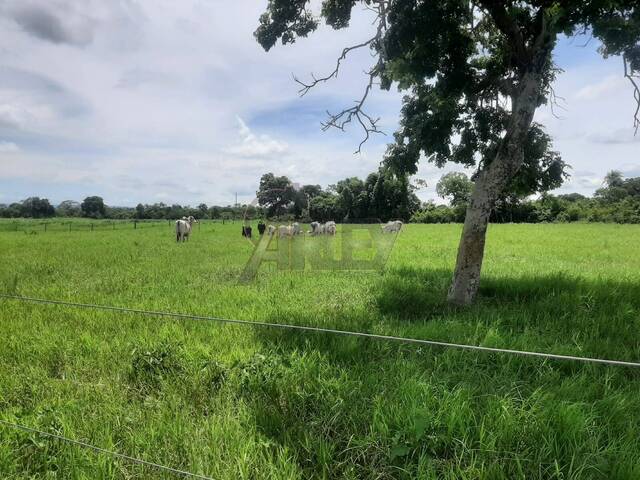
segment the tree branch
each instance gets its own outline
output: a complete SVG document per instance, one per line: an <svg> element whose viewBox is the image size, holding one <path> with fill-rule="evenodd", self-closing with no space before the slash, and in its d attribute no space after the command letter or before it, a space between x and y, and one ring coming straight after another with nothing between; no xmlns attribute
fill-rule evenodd
<svg viewBox="0 0 640 480"><path fill-rule="evenodd" d="M623 54L624 74L625 78L629 79L633 87L633 95L636 102L636 109L634 113L633 120L633 125L635 129L634 135L637 135L638 131L640 128L640 87L636 79L640 78L640 76L634 74L630 67L628 67L626 58Z"/></svg>
<svg viewBox="0 0 640 480"><path fill-rule="evenodd" d="M336 66L333 71L324 77L316 78L313 73L311 73L312 81L311 83L306 83L300 80L295 76L293 76L294 81L300 85L301 87L298 92L301 97L305 95L314 87L318 84L329 80L332 78L337 78L342 61L346 59L347 55L352 51L371 45L377 38L377 35L370 39L359 44L344 48L339 58L337 59Z"/></svg>
<svg viewBox="0 0 640 480"><path fill-rule="evenodd" d="M386 134L379 129L377 124L381 118L374 118L368 114L363 110L363 106L372 88L377 72L377 67L375 67L368 72L369 77L369 81L366 87L363 95L360 100L356 101L354 106L343 110L335 115L327 111L328 120L322 123L322 130L325 131L332 127L344 131L346 125L350 123L355 118L365 132L365 136L354 153L360 153L362 147L368 140L372 134Z"/></svg>
<svg viewBox="0 0 640 480"><path fill-rule="evenodd" d="M385 134L378 127L379 118L375 118L365 112L363 107L375 82L375 78L383 72L384 60L379 53L377 63L366 73L369 79L361 98L355 101L355 105L333 115L327 111L328 119L321 124L323 131L334 128L344 131L346 126L355 120L363 130L365 135L354 153L360 153L363 146L373 134ZM388 0L378 0L376 8L369 5L368 9L376 12L377 16L373 23L378 23L375 35L364 42L344 48L337 60L335 68L327 75L322 77L316 77L311 73L312 82L306 83L293 76L294 81L301 86L298 92L300 96L306 95L312 88L333 78L337 77L342 63L350 52L361 48L374 46L380 48L386 27L386 9Z"/></svg>
<svg viewBox="0 0 640 480"><path fill-rule="evenodd" d="M497 28L509 39L510 43L515 49L514 54L518 61L524 64L528 57L525 42L519 26L515 20L509 15L505 9L503 1L491 0L483 0L479 2L487 11L492 18Z"/></svg>

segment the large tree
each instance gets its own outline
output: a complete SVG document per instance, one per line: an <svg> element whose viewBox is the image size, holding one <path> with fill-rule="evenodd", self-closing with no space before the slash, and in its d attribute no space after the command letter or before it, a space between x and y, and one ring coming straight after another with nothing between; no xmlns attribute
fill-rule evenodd
<svg viewBox="0 0 640 480"><path fill-rule="evenodd" d="M98 196L90 196L85 198L81 205L81 211L83 217L87 217L99 219L100 218L104 218L106 214L106 207L102 198Z"/></svg>
<svg viewBox="0 0 640 480"><path fill-rule="evenodd" d="M256 192L259 205L267 208L267 216L282 215L286 207L294 201L295 197L295 190L291 181L285 176L276 176L272 173L267 173L261 177L258 191Z"/></svg>
<svg viewBox="0 0 640 480"><path fill-rule="evenodd" d="M619 55L623 56L624 74L633 82L635 99L640 102L640 92L633 76L640 71L640 8L636 0L323 0L321 14L327 24L336 29L347 28L355 4L362 4L374 11L377 19L375 34L361 43L344 49L333 71L325 76L313 76L309 82L301 82L303 94L318 84L336 76L342 62L354 48L369 48L378 59L370 71L363 96L355 105L329 117L325 126L343 129L351 122L364 128L365 139L379 131L376 118L365 112L364 105L371 89L377 81L386 90L393 84L405 91L400 126L386 156L386 163L400 172L415 173L419 159L424 158L441 166L450 161L477 168L474 188L468 206L449 299L454 304L470 304L477 294L484 251L486 231L492 209L498 200L522 183L518 177L524 165L536 165L551 157L549 148L542 151L530 143L545 135L541 126L532 122L536 108L554 99L552 83L559 70L553 63L552 53L559 35L589 34L601 41L602 56ZM310 0L270 0L254 36L267 51L280 40L284 45L308 35L318 27L319 20L310 9ZM636 110L635 127L640 126Z"/></svg>
<svg viewBox="0 0 640 480"><path fill-rule="evenodd" d="M473 183L463 172L450 172L443 175L436 186L436 192L441 198L449 200L451 205L455 207L468 204L473 188Z"/></svg>

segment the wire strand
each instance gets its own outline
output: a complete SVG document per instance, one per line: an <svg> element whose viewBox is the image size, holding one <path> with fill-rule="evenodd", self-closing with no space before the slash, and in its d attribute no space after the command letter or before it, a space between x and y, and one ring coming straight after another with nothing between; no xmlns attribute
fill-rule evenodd
<svg viewBox="0 0 640 480"><path fill-rule="evenodd" d="M53 300L5 294L0 294L0 298L40 304L46 304L79 308L84 308L135 314L149 316L166 317L233 324L246 325L260 327L279 328L309 332L326 333L338 335L373 339L405 343L496 353L501 353L550 359L640 368L640 362L635 362L585 357L529 351L453 343L433 340L410 338L362 332L342 330L308 326L233 319L219 317L157 311L111 306Z"/></svg>
<svg viewBox="0 0 640 480"><path fill-rule="evenodd" d="M184 477L195 478L205 480L213 480L213 478L185 471L148 461L105 449L88 443L47 432L26 426L6 421L0 419L0 424L26 432L33 433L46 437L62 441L100 453L105 454L134 463L150 467Z"/></svg>

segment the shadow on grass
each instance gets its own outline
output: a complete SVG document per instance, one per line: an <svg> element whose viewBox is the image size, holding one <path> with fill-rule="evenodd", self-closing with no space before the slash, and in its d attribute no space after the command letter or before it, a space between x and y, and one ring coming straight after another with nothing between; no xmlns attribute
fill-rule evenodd
<svg viewBox="0 0 640 480"><path fill-rule="evenodd" d="M423 319L439 315L490 308L503 307L507 309L516 305L524 309L537 309L544 305L543 311L551 310L555 313L573 313L577 311L588 311L611 314L629 307L640 308L640 283L617 281L609 279L589 280L560 273L541 276L495 277L485 275L482 280L478 299L475 305L465 309L451 307L446 302L447 291L451 281L452 272L444 269L425 269L403 267L389 270L383 278L374 294L380 313L409 320L418 318ZM564 300L561 305L555 301L560 298ZM556 308L550 308L553 302Z"/></svg>
<svg viewBox="0 0 640 480"><path fill-rule="evenodd" d="M366 307L312 312L287 311L269 318L270 322L322 327L331 329L377 333L458 343L480 344L489 346L635 361L640 357L640 317L640 283L607 279L588 279L561 274L551 274L547 276L487 277L483 279L478 301L470 307L460 308L447 304L446 295L451 275L451 271L408 268L390 269L371 290L371 301ZM323 333L303 333L267 328L258 332L259 339L271 348L282 351L317 349L331 355L334 361L356 362L364 351L371 358L383 357L390 351L412 350L416 348L392 342L373 342L369 339L344 337Z"/></svg>
<svg viewBox="0 0 640 480"><path fill-rule="evenodd" d="M250 363L246 370L251 372L246 398L259 431L292 453L306 477L398 478L397 471L407 471L406 479L427 472L439 479L449 467L459 474L489 465L498 476L487 474L486 478L519 478L539 476L538 466L560 459L563 466L577 460L588 470L615 457L611 444L625 452L627 465L632 470L637 442L625 419L636 407L628 408L637 391L638 372L590 365L435 348L319 333L260 328L255 334L266 358ZM590 280L562 275L484 278L478 304L462 310L446 305L446 291L451 277L450 271L406 268L389 270L373 289L371 308L307 313L290 311L267 321L369 332L378 331L415 337L488 344L492 335L501 342L529 350L566 347L570 353L597 354L610 358L631 358L639 352L637 312L640 306L640 284L606 279ZM588 445L593 426L590 410L579 405L599 405L602 437ZM470 454L465 448L482 448L481 431L490 431L499 448ZM526 464L497 456L500 450L520 453ZM546 454L538 447L558 439ZM576 407L558 407L575 401ZM564 448L567 444L588 446Z"/></svg>

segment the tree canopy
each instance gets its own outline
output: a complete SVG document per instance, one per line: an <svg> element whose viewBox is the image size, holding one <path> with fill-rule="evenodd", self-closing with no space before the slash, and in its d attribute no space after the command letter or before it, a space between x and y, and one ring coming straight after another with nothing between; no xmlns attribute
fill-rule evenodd
<svg viewBox="0 0 640 480"><path fill-rule="evenodd" d="M101 218L105 217L106 212L106 208L102 197L96 196L91 196L85 198L81 205L82 215L86 217L95 218Z"/></svg>
<svg viewBox="0 0 640 480"><path fill-rule="evenodd" d="M449 300L458 304L472 303L478 289L487 225L492 211L501 199L512 194L521 195L534 184L537 189L546 189L544 182L564 177L566 167L540 124L532 122L535 112L540 105L554 101L552 83L559 71L553 62L552 53L559 35L590 34L601 43L600 51L603 56L619 55L623 57L624 73L633 85L636 100L640 107L640 92L635 77L640 71L640 7L637 0L347 0L323 0L320 15L334 30L348 27L355 4L363 4L376 15L376 30L370 38L343 50L333 71L325 76L313 76L310 82L299 81L302 94L319 84L337 76L342 61L355 49L369 48L377 59L370 70L362 98L353 106L330 115L324 126L343 129L350 124L360 125L364 131L364 141L379 131L376 118L365 111L365 102L375 82L385 90L394 85L405 92L399 127L385 157L386 164L397 172L415 174L421 157L442 167L448 161L476 168L475 185L468 207ZM254 36L268 51L280 40L284 45L308 35L318 27L320 21L312 14L309 0L270 0ZM639 109L635 110L634 124L637 129L640 125Z"/></svg>

